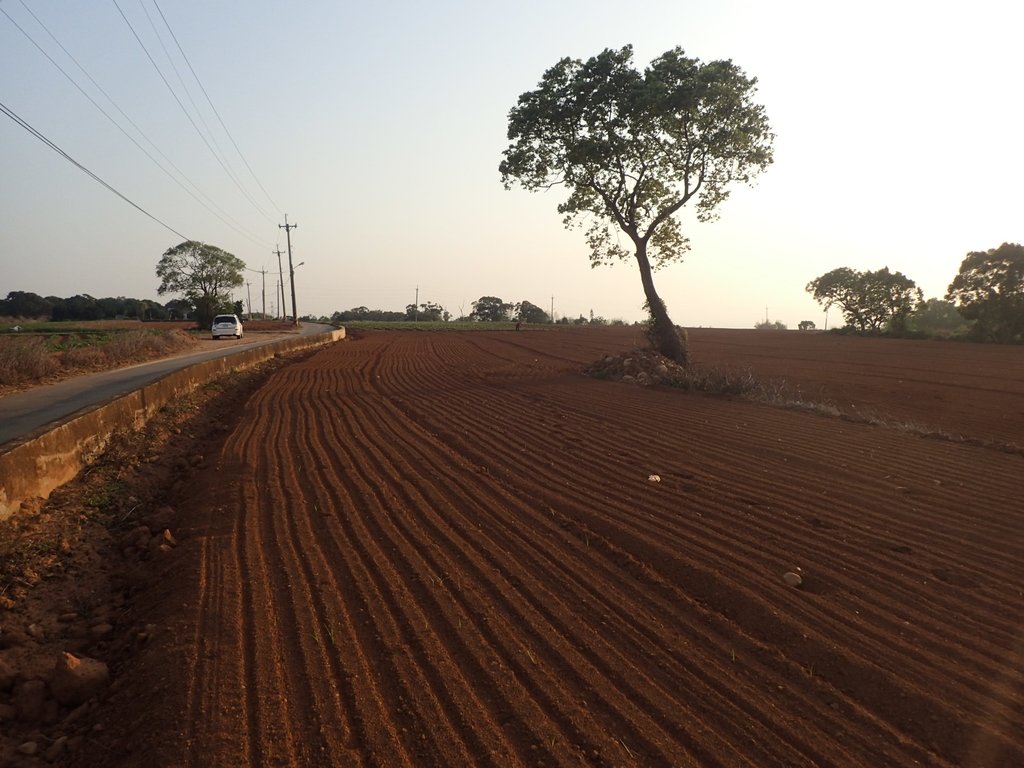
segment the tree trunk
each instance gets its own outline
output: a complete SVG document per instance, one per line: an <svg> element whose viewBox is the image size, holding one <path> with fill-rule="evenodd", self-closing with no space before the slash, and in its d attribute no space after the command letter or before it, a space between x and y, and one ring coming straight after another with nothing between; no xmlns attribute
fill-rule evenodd
<svg viewBox="0 0 1024 768"><path fill-rule="evenodd" d="M646 242L639 242L637 246L636 257L652 322L650 333L650 340L655 350L664 356L682 365L688 365L689 359L685 338L670 319L664 303L658 295L654 286L651 266L646 251Z"/></svg>

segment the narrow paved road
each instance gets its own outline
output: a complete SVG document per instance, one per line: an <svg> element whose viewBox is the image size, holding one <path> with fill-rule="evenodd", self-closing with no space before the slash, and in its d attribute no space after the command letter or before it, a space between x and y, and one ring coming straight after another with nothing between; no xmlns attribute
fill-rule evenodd
<svg viewBox="0 0 1024 768"><path fill-rule="evenodd" d="M278 340L282 335L254 334L250 342L216 349L211 349L100 373L78 377L0 398L0 446L15 440L25 438L48 426L59 423L81 410L101 405L143 386L169 373L196 363L229 355ZM331 326L316 324L304 324L299 333L306 335L326 332Z"/></svg>

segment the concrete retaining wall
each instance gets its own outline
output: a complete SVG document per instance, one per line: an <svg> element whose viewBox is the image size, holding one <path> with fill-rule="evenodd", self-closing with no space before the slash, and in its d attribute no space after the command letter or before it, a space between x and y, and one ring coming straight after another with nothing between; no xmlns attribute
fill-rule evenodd
<svg viewBox="0 0 1024 768"><path fill-rule="evenodd" d="M282 353L328 344L344 338L346 331L342 328L328 333L285 339L212 360L195 364L173 372L139 389L103 405L94 406L74 414L59 426L23 442L0 455L0 521L15 514L24 500L36 497L46 498L53 490L74 478L89 459L103 449L114 432L123 429L137 429L173 398L233 371L243 370Z"/></svg>

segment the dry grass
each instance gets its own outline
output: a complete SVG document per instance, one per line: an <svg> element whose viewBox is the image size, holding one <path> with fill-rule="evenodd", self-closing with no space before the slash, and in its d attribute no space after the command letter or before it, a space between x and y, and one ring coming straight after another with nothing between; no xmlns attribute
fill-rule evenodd
<svg viewBox="0 0 1024 768"><path fill-rule="evenodd" d="M2 337L0 341L0 384L17 384L25 381L40 380L53 373L59 368L59 364L49 349L45 339L38 337Z"/></svg>
<svg viewBox="0 0 1024 768"><path fill-rule="evenodd" d="M156 331L138 329L101 334L74 339L73 343L68 343L66 337L56 342L55 337L41 334L0 336L0 385L21 385L37 383L70 371L81 372L110 369L169 355L193 345L196 341L182 330Z"/></svg>

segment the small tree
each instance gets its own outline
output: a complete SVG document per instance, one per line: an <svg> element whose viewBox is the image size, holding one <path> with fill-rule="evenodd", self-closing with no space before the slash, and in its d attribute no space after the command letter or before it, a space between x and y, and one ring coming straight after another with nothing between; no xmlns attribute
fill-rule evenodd
<svg viewBox="0 0 1024 768"><path fill-rule="evenodd" d="M231 305L230 289L240 287L244 282L244 262L237 257L217 247L193 241L186 241L166 251L157 266L156 272L161 281L157 291L161 295L170 292L181 293L189 303L195 306L197 323L201 327L208 326L220 307Z"/></svg>
<svg viewBox="0 0 1024 768"><path fill-rule="evenodd" d="M1019 244L1004 243L998 248L982 252L970 252L962 262L958 273L948 288L947 299L956 302L961 316L975 322L976 331L981 337L1002 342L1018 340L1024 335L1024 248Z"/></svg>
<svg viewBox="0 0 1024 768"><path fill-rule="evenodd" d="M633 67L631 45L618 50L607 49L586 62L565 58L546 72L537 89L523 94L509 113L508 146L499 168L506 189L517 181L530 192L564 184L570 195L558 208L568 228L586 221L592 266L635 258L651 319L651 340L659 352L681 363L687 362L687 349L653 283L653 269L680 260L689 246L674 215L693 198L699 221L714 220L732 182L748 183L772 162L772 136L763 108L753 101L756 83L730 61L701 62L684 56L680 47L666 52L641 73ZM622 231L632 244L632 253L621 246L611 229Z"/></svg>
<svg viewBox="0 0 1024 768"><path fill-rule="evenodd" d="M495 322L508 321L512 305L497 297L489 296L483 296L477 301L473 302L473 310L470 314L470 318L477 321Z"/></svg>
<svg viewBox="0 0 1024 768"><path fill-rule="evenodd" d="M549 316L542 308L525 300L515 305L514 310L513 319L521 322L530 323L547 323L551 320Z"/></svg>
<svg viewBox="0 0 1024 768"><path fill-rule="evenodd" d="M798 330L802 331L813 330L816 328L815 322L810 320L803 320L798 323Z"/></svg>

